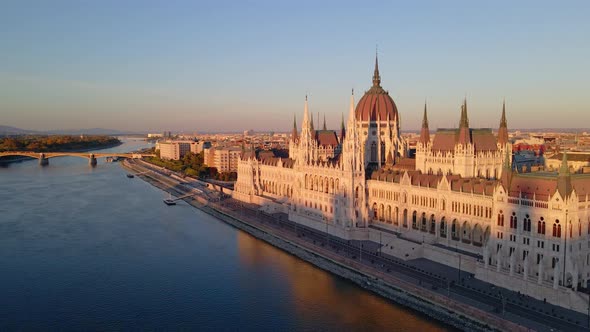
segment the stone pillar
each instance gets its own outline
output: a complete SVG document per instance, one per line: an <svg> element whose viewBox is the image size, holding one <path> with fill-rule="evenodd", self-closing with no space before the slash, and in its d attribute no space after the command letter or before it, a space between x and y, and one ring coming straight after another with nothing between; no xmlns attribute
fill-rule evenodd
<svg viewBox="0 0 590 332"><path fill-rule="evenodd" d="M95 154L91 154L89 157L89 165L94 167L95 166L97 165L97 160L94 155Z"/></svg>
<svg viewBox="0 0 590 332"><path fill-rule="evenodd" d="M553 272L554 272L553 288L556 289L558 288L559 282L560 268L559 270L560 264L556 264Z"/></svg>
<svg viewBox="0 0 590 332"><path fill-rule="evenodd" d="M578 275L577 266L574 266L573 272L572 283L572 289L575 291L577 291L578 282L579 280Z"/></svg>
<svg viewBox="0 0 590 332"><path fill-rule="evenodd" d="M538 284L542 284L543 280L543 275L544 271L543 266L544 268L544 258L540 260L538 268Z"/></svg>
<svg viewBox="0 0 590 332"><path fill-rule="evenodd" d="M46 157L44 153L40 153L39 158L39 165L43 166L47 166L49 164L49 160Z"/></svg>

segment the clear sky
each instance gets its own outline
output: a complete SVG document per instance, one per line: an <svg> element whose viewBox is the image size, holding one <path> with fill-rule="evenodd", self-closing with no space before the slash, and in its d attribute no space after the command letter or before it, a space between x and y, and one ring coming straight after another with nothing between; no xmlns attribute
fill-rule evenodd
<svg viewBox="0 0 590 332"><path fill-rule="evenodd" d="M0 124L36 130L99 127L125 130L186 131L290 130L294 113L301 122L305 93L309 95L310 111L327 115L329 128L338 128L341 114L348 114L350 90L354 88L357 101L370 86L376 45L378 45L382 86L388 90L398 106L404 130L417 129L421 122L424 100L428 101L431 129L457 126L461 100L467 95L471 127L498 127L502 100L506 98L509 128L562 127L590 127L590 1L209 1L82 1L4 1L0 2Z"/></svg>

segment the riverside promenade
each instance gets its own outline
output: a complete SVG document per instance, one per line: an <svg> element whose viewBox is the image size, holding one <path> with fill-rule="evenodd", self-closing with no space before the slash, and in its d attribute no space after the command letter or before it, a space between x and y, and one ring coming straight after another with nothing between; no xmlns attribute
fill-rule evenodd
<svg viewBox="0 0 590 332"><path fill-rule="evenodd" d="M382 256L372 242L346 241L288 221L286 214L267 214L259 210L258 205L242 203L217 192L205 190L204 194L184 198L186 202L232 225L321 268L354 282L360 286L398 303L414 309L442 322L463 330L478 331L496 330L515 331L542 330L584 330L578 325L563 326L556 322L557 329L550 322L542 323L543 317L539 314L540 324L534 324L529 320L519 321L518 315L504 314L505 301L501 302L501 307L495 307L492 302L482 306L467 296L460 295L450 281L446 282L432 275L429 279L427 274L412 267ZM140 177L153 185L178 196L185 195L195 189L191 184L159 172L160 168L141 161L126 161L125 166L139 173L144 173Z"/></svg>

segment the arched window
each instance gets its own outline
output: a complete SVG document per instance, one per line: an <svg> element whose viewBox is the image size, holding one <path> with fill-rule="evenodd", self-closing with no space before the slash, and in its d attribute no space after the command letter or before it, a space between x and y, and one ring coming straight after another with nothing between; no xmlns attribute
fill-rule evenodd
<svg viewBox="0 0 590 332"><path fill-rule="evenodd" d="M529 215L527 213L526 215L523 224L523 231L530 232L531 230L531 220Z"/></svg>
<svg viewBox="0 0 590 332"><path fill-rule="evenodd" d="M503 212L504 211L500 210L498 215L497 224L499 226L504 226L504 217Z"/></svg>
<svg viewBox="0 0 590 332"><path fill-rule="evenodd" d="M513 212L510 218L510 228L515 229L517 229L517 219L516 214L517 213Z"/></svg>
<svg viewBox="0 0 590 332"><path fill-rule="evenodd" d="M453 240L458 240L459 238L459 234L457 218L452 221L451 233Z"/></svg>
<svg viewBox="0 0 590 332"><path fill-rule="evenodd" d="M543 217L540 217L540 219L538 223L538 230L537 230L539 234L541 234L545 235L546 233L546 225Z"/></svg>
<svg viewBox="0 0 590 332"><path fill-rule="evenodd" d="M375 142L372 142L371 147L371 162L377 162L377 147Z"/></svg>
<svg viewBox="0 0 590 332"><path fill-rule="evenodd" d="M553 237L561 237L561 226L558 219L556 219L554 224L553 225Z"/></svg>
<svg viewBox="0 0 590 332"><path fill-rule="evenodd" d="M441 218L440 227L440 236L444 238L446 238L446 226L445 217L443 217Z"/></svg>
<svg viewBox="0 0 590 332"><path fill-rule="evenodd" d="M417 212L415 211L413 211L412 218L412 227L413 229L417 229L418 228L417 225Z"/></svg>
<svg viewBox="0 0 590 332"><path fill-rule="evenodd" d="M383 142L381 142L381 163L385 163L386 159L385 152L385 143Z"/></svg>
<svg viewBox="0 0 590 332"><path fill-rule="evenodd" d="M432 214L430 217L430 233L435 234L436 230L436 224L434 215Z"/></svg>

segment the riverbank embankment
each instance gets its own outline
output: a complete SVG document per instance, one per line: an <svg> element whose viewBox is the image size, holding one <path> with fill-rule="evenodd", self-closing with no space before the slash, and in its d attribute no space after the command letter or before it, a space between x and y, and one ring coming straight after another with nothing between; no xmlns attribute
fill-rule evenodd
<svg viewBox="0 0 590 332"><path fill-rule="evenodd" d="M320 268L352 282L387 299L422 313L432 318L461 330L478 331L504 330L509 331L523 331L528 329L521 326L459 301L448 298L424 288L418 287L408 282L364 265L353 259L347 258L329 250L321 244L307 240L278 227L272 227L270 223L263 218L246 214L242 209L231 209L221 201L198 195L183 199L189 204L247 233L308 262ZM177 179L153 172L149 172L139 176L149 183L163 190L179 196L186 194L185 188ZM147 168L135 163L125 163L125 166L138 173L145 172Z"/></svg>

